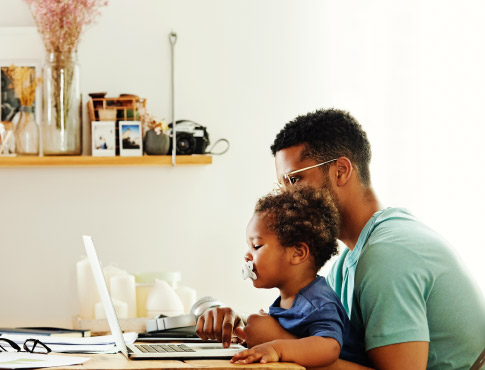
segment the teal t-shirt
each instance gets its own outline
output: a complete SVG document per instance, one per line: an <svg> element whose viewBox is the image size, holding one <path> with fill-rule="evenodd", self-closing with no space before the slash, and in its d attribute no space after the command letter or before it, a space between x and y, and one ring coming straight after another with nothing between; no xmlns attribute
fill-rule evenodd
<svg viewBox="0 0 485 370"><path fill-rule="evenodd" d="M332 268L326 280L341 299L353 325L365 335L365 346L367 351L380 346L413 341L429 341L428 369L469 369L485 346L485 301L482 294L449 244L435 232L420 222L405 209L389 208L377 212L366 224L353 251L345 250Z"/></svg>

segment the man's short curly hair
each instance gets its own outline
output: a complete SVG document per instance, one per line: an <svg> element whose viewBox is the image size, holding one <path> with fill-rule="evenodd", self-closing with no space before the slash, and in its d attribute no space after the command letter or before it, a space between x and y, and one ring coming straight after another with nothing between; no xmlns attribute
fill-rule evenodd
<svg viewBox="0 0 485 370"><path fill-rule="evenodd" d="M255 212L263 215L269 229L274 232L283 247L291 247L303 242L308 245L313 259L316 273L338 250L337 239L340 225L338 213L335 203L326 191L303 186L291 188L278 194L270 194L258 200L255 208Z"/></svg>
<svg viewBox="0 0 485 370"><path fill-rule="evenodd" d="M292 121L286 124L282 130L278 133L271 149L273 156L279 151L297 145L304 144L306 148L302 154L304 158L311 158L321 162L344 156L348 158L356 167L363 185L370 186L370 173L369 168L371 157L371 147L365 132L355 118L345 111L333 109L319 110L303 116L299 116Z"/></svg>

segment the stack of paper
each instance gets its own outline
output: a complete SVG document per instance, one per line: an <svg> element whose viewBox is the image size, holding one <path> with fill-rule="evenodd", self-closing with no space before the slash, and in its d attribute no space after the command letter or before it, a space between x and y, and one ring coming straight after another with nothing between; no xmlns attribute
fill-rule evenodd
<svg viewBox="0 0 485 370"><path fill-rule="evenodd" d="M0 337L9 339L22 346L27 339L38 339L49 347L53 352L70 353L116 353L120 351L116 347L115 340L112 335L88 337L77 338L67 337L45 336L38 336L15 334L4 334ZM134 343L137 338L137 333L133 332L123 334L126 343L130 344Z"/></svg>
<svg viewBox="0 0 485 370"><path fill-rule="evenodd" d="M0 369L6 369L41 368L59 366L67 366L81 364L90 359L89 358L83 357L62 356L56 355L34 354L22 352L0 352Z"/></svg>

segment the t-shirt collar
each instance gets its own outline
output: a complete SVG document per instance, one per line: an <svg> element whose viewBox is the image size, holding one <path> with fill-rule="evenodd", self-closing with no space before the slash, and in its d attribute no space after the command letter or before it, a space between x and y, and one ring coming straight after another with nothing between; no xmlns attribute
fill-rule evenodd
<svg viewBox="0 0 485 370"><path fill-rule="evenodd" d="M385 211L385 209L382 209L373 214L373 215L368 221L360 234L357 242L353 250L348 252L344 264L348 268L356 264L359 259L361 253L364 245L372 232L377 219L381 213Z"/></svg>

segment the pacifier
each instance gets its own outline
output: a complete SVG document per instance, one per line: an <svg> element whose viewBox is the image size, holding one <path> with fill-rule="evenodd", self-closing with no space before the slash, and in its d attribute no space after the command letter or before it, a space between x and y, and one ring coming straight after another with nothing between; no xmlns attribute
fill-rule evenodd
<svg viewBox="0 0 485 370"><path fill-rule="evenodd" d="M247 279L248 277L253 280L255 280L258 278L257 277L253 270L253 261L247 260L242 266L242 276L243 280Z"/></svg>

